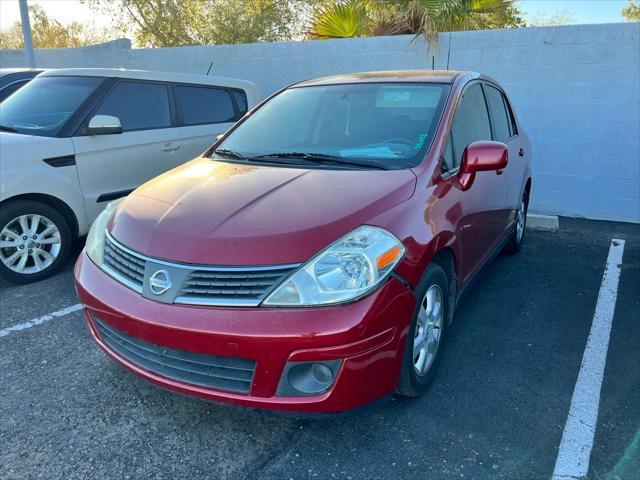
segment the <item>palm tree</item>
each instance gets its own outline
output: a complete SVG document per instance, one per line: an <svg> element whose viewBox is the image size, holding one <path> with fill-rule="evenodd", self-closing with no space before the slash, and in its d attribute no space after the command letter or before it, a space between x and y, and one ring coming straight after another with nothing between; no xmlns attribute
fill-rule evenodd
<svg viewBox="0 0 640 480"><path fill-rule="evenodd" d="M334 0L329 3L325 3L314 11L308 33L311 38L343 38L363 36L408 34L423 35L428 39L435 39L438 32L488 28L501 28L515 26L524 26L513 0Z"/></svg>

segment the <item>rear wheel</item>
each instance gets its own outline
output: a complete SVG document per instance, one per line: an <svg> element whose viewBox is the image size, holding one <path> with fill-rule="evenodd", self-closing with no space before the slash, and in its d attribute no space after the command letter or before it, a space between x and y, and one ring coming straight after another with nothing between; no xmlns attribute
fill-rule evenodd
<svg viewBox="0 0 640 480"><path fill-rule="evenodd" d="M72 237L68 222L62 214L51 207L39 202L27 200L19 200L5 205L0 210L0 279L15 283L28 283L46 278L55 273L64 263L70 251Z"/></svg>
<svg viewBox="0 0 640 480"><path fill-rule="evenodd" d="M526 189L523 193L516 215L516 220L513 232L504 250L508 253L516 253L520 250L523 243L525 233L527 212L528 212L529 193Z"/></svg>
<svg viewBox="0 0 640 480"><path fill-rule="evenodd" d="M432 264L427 268L417 291L420 299L417 310L415 313L406 343L399 383L395 392L403 396L414 397L426 390L435 376L439 360L439 354L446 326L450 315L449 308L450 302L447 276L443 269L437 264Z"/></svg>

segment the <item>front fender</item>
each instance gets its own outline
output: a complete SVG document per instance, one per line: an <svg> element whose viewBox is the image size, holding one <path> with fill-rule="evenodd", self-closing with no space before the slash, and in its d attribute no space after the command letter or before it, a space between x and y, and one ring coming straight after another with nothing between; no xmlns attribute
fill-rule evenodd
<svg viewBox="0 0 640 480"><path fill-rule="evenodd" d="M412 287L416 288L428 264L438 252L446 248L450 249L456 268L460 257L460 248L458 238L455 232L462 213L461 206L455 201L455 196L447 195L445 189L451 188L444 184L425 188L422 192L416 192L412 198L391 209L367 223L385 228L391 232L402 241L406 249L405 257L396 268L395 272L407 281ZM456 270L456 279L460 278Z"/></svg>
<svg viewBox="0 0 640 480"><path fill-rule="evenodd" d="M37 137L13 134L8 137L3 134L0 138L0 201L3 202L21 195L36 194L46 195L54 197L65 203L73 212L77 219L80 236L88 231L88 221L83 197L78 178L75 164L65 166L55 167L45 163L44 159L69 156L74 154L73 146L70 138L59 138Z"/></svg>

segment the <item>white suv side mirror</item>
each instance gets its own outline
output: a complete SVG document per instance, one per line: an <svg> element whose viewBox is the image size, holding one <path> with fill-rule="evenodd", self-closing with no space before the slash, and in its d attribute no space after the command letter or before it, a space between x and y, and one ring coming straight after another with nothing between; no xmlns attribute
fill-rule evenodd
<svg viewBox="0 0 640 480"><path fill-rule="evenodd" d="M118 117L106 115L96 115L91 118L88 125L87 132L88 135L119 134L123 131L121 123Z"/></svg>

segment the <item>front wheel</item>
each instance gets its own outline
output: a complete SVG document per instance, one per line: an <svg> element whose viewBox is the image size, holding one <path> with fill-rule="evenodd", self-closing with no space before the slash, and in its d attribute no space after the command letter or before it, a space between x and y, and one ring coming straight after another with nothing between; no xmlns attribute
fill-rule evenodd
<svg viewBox="0 0 640 480"><path fill-rule="evenodd" d="M440 351L444 333L449 317L449 293L447 276L443 269L436 263L428 266L417 290L420 300L412 321L404 352L401 374L396 390L399 395L410 397L414 397L426 390L435 376L438 364Z"/></svg>
<svg viewBox="0 0 640 480"><path fill-rule="evenodd" d="M55 273L64 263L70 251L72 238L69 224L63 215L50 206L39 202L27 200L20 200L8 204L0 209L0 279L10 282L23 284L40 280L48 277Z"/></svg>

